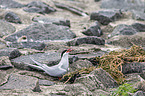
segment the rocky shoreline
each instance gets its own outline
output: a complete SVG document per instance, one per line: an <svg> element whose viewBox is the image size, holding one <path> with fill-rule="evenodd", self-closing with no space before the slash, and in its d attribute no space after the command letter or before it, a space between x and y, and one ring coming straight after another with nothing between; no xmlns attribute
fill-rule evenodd
<svg viewBox="0 0 145 96"><path fill-rule="evenodd" d="M121 73L124 74L125 79L125 83L132 84L133 89L134 88L138 90L134 93L128 92L129 96L145 96L145 59L144 55L145 49L145 0L28 0L0 0L0 92L1 96L115 96L111 95L120 85L116 79L112 76L111 72L109 72L102 67L98 67L101 63L96 59L105 56L111 52L116 52L124 49L127 50L131 50L132 46L142 46L135 48L140 48L139 50L133 49L130 54L134 54L130 56L126 55L119 55L118 57L126 61L122 66L118 64L118 67L121 67ZM61 58L61 52L65 49L69 49L67 48L72 48L73 50L70 54L69 58L70 68L68 74L77 70L86 70L84 71L77 71L83 74L76 74L68 80L70 80L69 82L62 80L58 80L58 78L50 76L39 69L33 68L29 65L35 65L29 57L33 57L33 58L41 63L45 63L49 66L57 65ZM135 54L135 53L140 51L142 55ZM122 57L120 56L129 56L127 57Z"/></svg>

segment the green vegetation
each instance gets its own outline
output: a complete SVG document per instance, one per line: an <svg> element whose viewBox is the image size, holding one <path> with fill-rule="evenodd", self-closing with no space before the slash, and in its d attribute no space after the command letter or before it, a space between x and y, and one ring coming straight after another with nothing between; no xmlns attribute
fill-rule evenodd
<svg viewBox="0 0 145 96"><path fill-rule="evenodd" d="M133 93L137 91L137 90L132 87L131 84L126 83L122 85L117 88L117 90L113 91L114 92L110 95L113 96L129 96L128 92Z"/></svg>

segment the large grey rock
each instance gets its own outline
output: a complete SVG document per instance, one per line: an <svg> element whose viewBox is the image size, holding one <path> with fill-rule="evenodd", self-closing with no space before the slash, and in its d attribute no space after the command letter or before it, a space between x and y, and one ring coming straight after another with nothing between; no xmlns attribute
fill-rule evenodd
<svg viewBox="0 0 145 96"><path fill-rule="evenodd" d="M18 38L23 37L21 36L26 36L27 40L30 41L30 40L33 41L37 41L52 40L65 40L74 38L76 36L71 30L70 31L68 27L55 25L56 24L49 24L43 23L45 24L39 23L34 23L32 24L26 28L19 31L11 35L6 38L5 39L5 40L13 42L16 42Z"/></svg>
<svg viewBox="0 0 145 96"><path fill-rule="evenodd" d="M34 17L32 20L36 22L40 22L49 23L53 24L66 26L70 27L70 20L66 20L57 18L50 18L42 16L40 17Z"/></svg>
<svg viewBox="0 0 145 96"><path fill-rule="evenodd" d="M45 14L46 13L47 14L51 12L55 12L56 10L45 3L40 1L33 1L26 5L28 8L25 8L24 11L32 13L36 13Z"/></svg>
<svg viewBox="0 0 145 96"><path fill-rule="evenodd" d="M67 45L70 46L76 46L82 44L91 44L100 45L104 45L105 44L105 40L102 38L95 36L88 36L86 37L79 37L71 40L67 42Z"/></svg>
<svg viewBox="0 0 145 96"><path fill-rule="evenodd" d="M114 36L121 35L132 35L137 33L139 31L135 29L132 27L133 26L122 24L118 25L117 25L111 34L108 35L109 39L110 38Z"/></svg>
<svg viewBox="0 0 145 96"><path fill-rule="evenodd" d="M14 26L7 22L0 20L0 37L2 37L13 33L17 30L16 29Z"/></svg>
<svg viewBox="0 0 145 96"><path fill-rule="evenodd" d="M104 69L98 68L100 69L97 69L93 71L89 74L85 76L77 78L75 82L78 83L80 83L86 86L90 91L94 91L96 89L103 89L117 87L118 85L116 81L112 78L110 74L103 70Z"/></svg>
<svg viewBox="0 0 145 96"><path fill-rule="evenodd" d="M5 84L1 86L0 85L0 89L29 89L33 90L35 88L36 84L38 81L38 79L33 77L21 75L15 74L11 74L9 77L8 82Z"/></svg>
<svg viewBox="0 0 145 96"><path fill-rule="evenodd" d="M2 5L0 8L20 8L24 7L24 5L17 2L13 0L0 0L0 5Z"/></svg>
<svg viewBox="0 0 145 96"><path fill-rule="evenodd" d="M106 25L113 21L115 21L120 18L122 17L122 13L121 10L102 10L104 11L100 11L91 13L90 19L92 20L96 20L100 23L104 25Z"/></svg>
<svg viewBox="0 0 145 96"><path fill-rule="evenodd" d="M139 11L144 10L144 1L142 0L102 0L101 4L101 8L112 9L117 9L132 10L138 10Z"/></svg>
<svg viewBox="0 0 145 96"><path fill-rule="evenodd" d="M134 44L138 45L139 46L143 46L144 48L145 44L145 41L144 43L145 39L145 34L143 33L137 33L139 34L129 35L121 35L115 36L111 38L107 41L107 43L112 45L119 46L126 48L126 47L130 47Z"/></svg>
<svg viewBox="0 0 145 96"><path fill-rule="evenodd" d="M18 15L13 12L7 12L5 15L5 20L9 22L15 23L18 24L16 23L21 24L22 23L21 20Z"/></svg>
<svg viewBox="0 0 145 96"><path fill-rule="evenodd" d="M47 80L43 80L39 79L39 85L48 86L54 85L55 83L51 81Z"/></svg>

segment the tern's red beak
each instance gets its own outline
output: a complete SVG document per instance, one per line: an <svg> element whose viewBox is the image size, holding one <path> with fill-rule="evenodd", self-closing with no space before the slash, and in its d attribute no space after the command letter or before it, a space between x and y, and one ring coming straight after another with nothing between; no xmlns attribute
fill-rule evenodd
<svg viewBox="0 0 145 96"><path fill-rule="evenodd" d="M69 48L66 52L68 53L72 51L74 49Z"/></svg>

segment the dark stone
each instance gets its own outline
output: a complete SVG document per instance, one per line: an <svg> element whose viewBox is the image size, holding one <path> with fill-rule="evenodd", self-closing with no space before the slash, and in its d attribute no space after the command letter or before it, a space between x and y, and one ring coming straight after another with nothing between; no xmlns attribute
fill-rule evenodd
<svg viewBox="0 0 145 96"><path fill-rule="evenodd" d="M10 53L9 58L12 59L16 58L20 56L21 56L21 54L17 48L16 50L14 50Z"/></svg>
<svg viewBox="0 0 145 96"><path fill-rule="evenodd" d="M70 27L70 20L66 20L54 18L42 17L43 16L39 17L34 17L32 20L36 22L39 22L50 23L58 25L61 25Z"/></svg>
<svg viewBox="0 0 145 96"><path fill-rule="evenodd" d="M74 13L81 16L87 16L87 13L86 13L79 9L74 7L63 4L57 3L55 3L55 6L59 8L65 9L72 12L73 13Z"/></svg>
<svg viewBox="0 0 145 96"><path fill-rule="evenodd" d="M33 24L24 29L21 30L11 35L6 38L5 39L5 40L13 42L16 42L17 40L17 38L22 38L20 37L25 36L27 37L27 41L34 40L32 41L37 41L52 40L66 40L71 39L77 36L70 30L69 29L68 27L55 25L55 24L37 23L33 23Z"/></svg>
<svg viewBox="0 0 145 96"><path fill-rule="evenodd" d="M117 25L111 34L107 36L110 38L114 36L121 35L133 35L137 33L139 31L135 29L130 25L120 24L121 25Z"/></svg>
<svg viewBox="0 0 145 96"><path fill-rule="evenodd" d="M88 36L86 37L79 37L71 40L67 42L67 45L70 46L76 46L82 44L91 44L100 45L104 45L105 44L105 40L102 38L95 36Z"/></svg>
<svg viewBox="0 0 145 96"><path fill-rule="evenodd" d="M11 24L7 22L0 20L0 38L2 38L4 36L14 33L16 30L16 28Z"/></svg>
<svg viewBox="0 0 145 96"><path fill-rule="evenodd" d="M24 7L24 5L17 2L13 0L0 0L0 5L4 6L0 8L20 8Z"/></svg>
<svg viewBox="0 0 145 96"><path fill-rule="evenodd" d="M138 10L139 11L144 10L144 1L142 0L102 0L101 4L101 8L112 9L117 9L132 10Z"/></svg>
<svg viewBox="0 0 145 96"><path fill-rule="evenodd" d="M38 13L43 14L47 13L46 14L53 12L57 11L56 10L45 3L40 1L33 1L25 6L29 7L25 9L22 9L27 12L34 13Z"/></svg>
<svg viewBox="0 0 145 96"><path fill-rule="evenodd" d="M97 25L92 26L86 30L82 32L84 34L88 36L96 36L101 37L99 36L103 35L102 31L98 23L95 24Z"/></svg>
<svg viewBox="0 0 145 96"><path fill-rule="evenodd" d="M137 20L144 21L145 21L145 13L141 11L133 11L132 14L133 12L132 18Z"/></svg>
<svg viewBox="0 0 145 96"><path fill-rule="evenodd" d="M17 15L18 14L16 14L13 12L9 12L5 14L5 20L9 22L16 23L22 24L20 23L22 23L20 19Z"/></svg>
<svg viewBox="0 0 145 96"><path fill-rule="evenodd" d="M92 20L96 20L103 25L106 25L113 21L115 21L120 18L122 17L122 14L121 10L102 10L104 11L100 11L91 13L90 19Z"/></svg>
<svg viewBox="0 0 145 96"><path fill-rule="evenodd" d="M47 80L43 80L39 79L39 85L48 86L54 85L55 83L51 81Z"/></svg>
<svg viewBox="0 0 145 96"><path fill-rule="evenodd" d="M145 32L145 24L139 23L134 23L132 24L133 28L134 28L140 32Z"/></svg>
<svg viewBox="0 0 145 96"><path fill-rule="evenodd" d="M144 70L142 69L145 69L145 63L135 62L131 62L133 63L127 63L122 66L122 73L126 74L131 73L140 73Z"/></svg>

